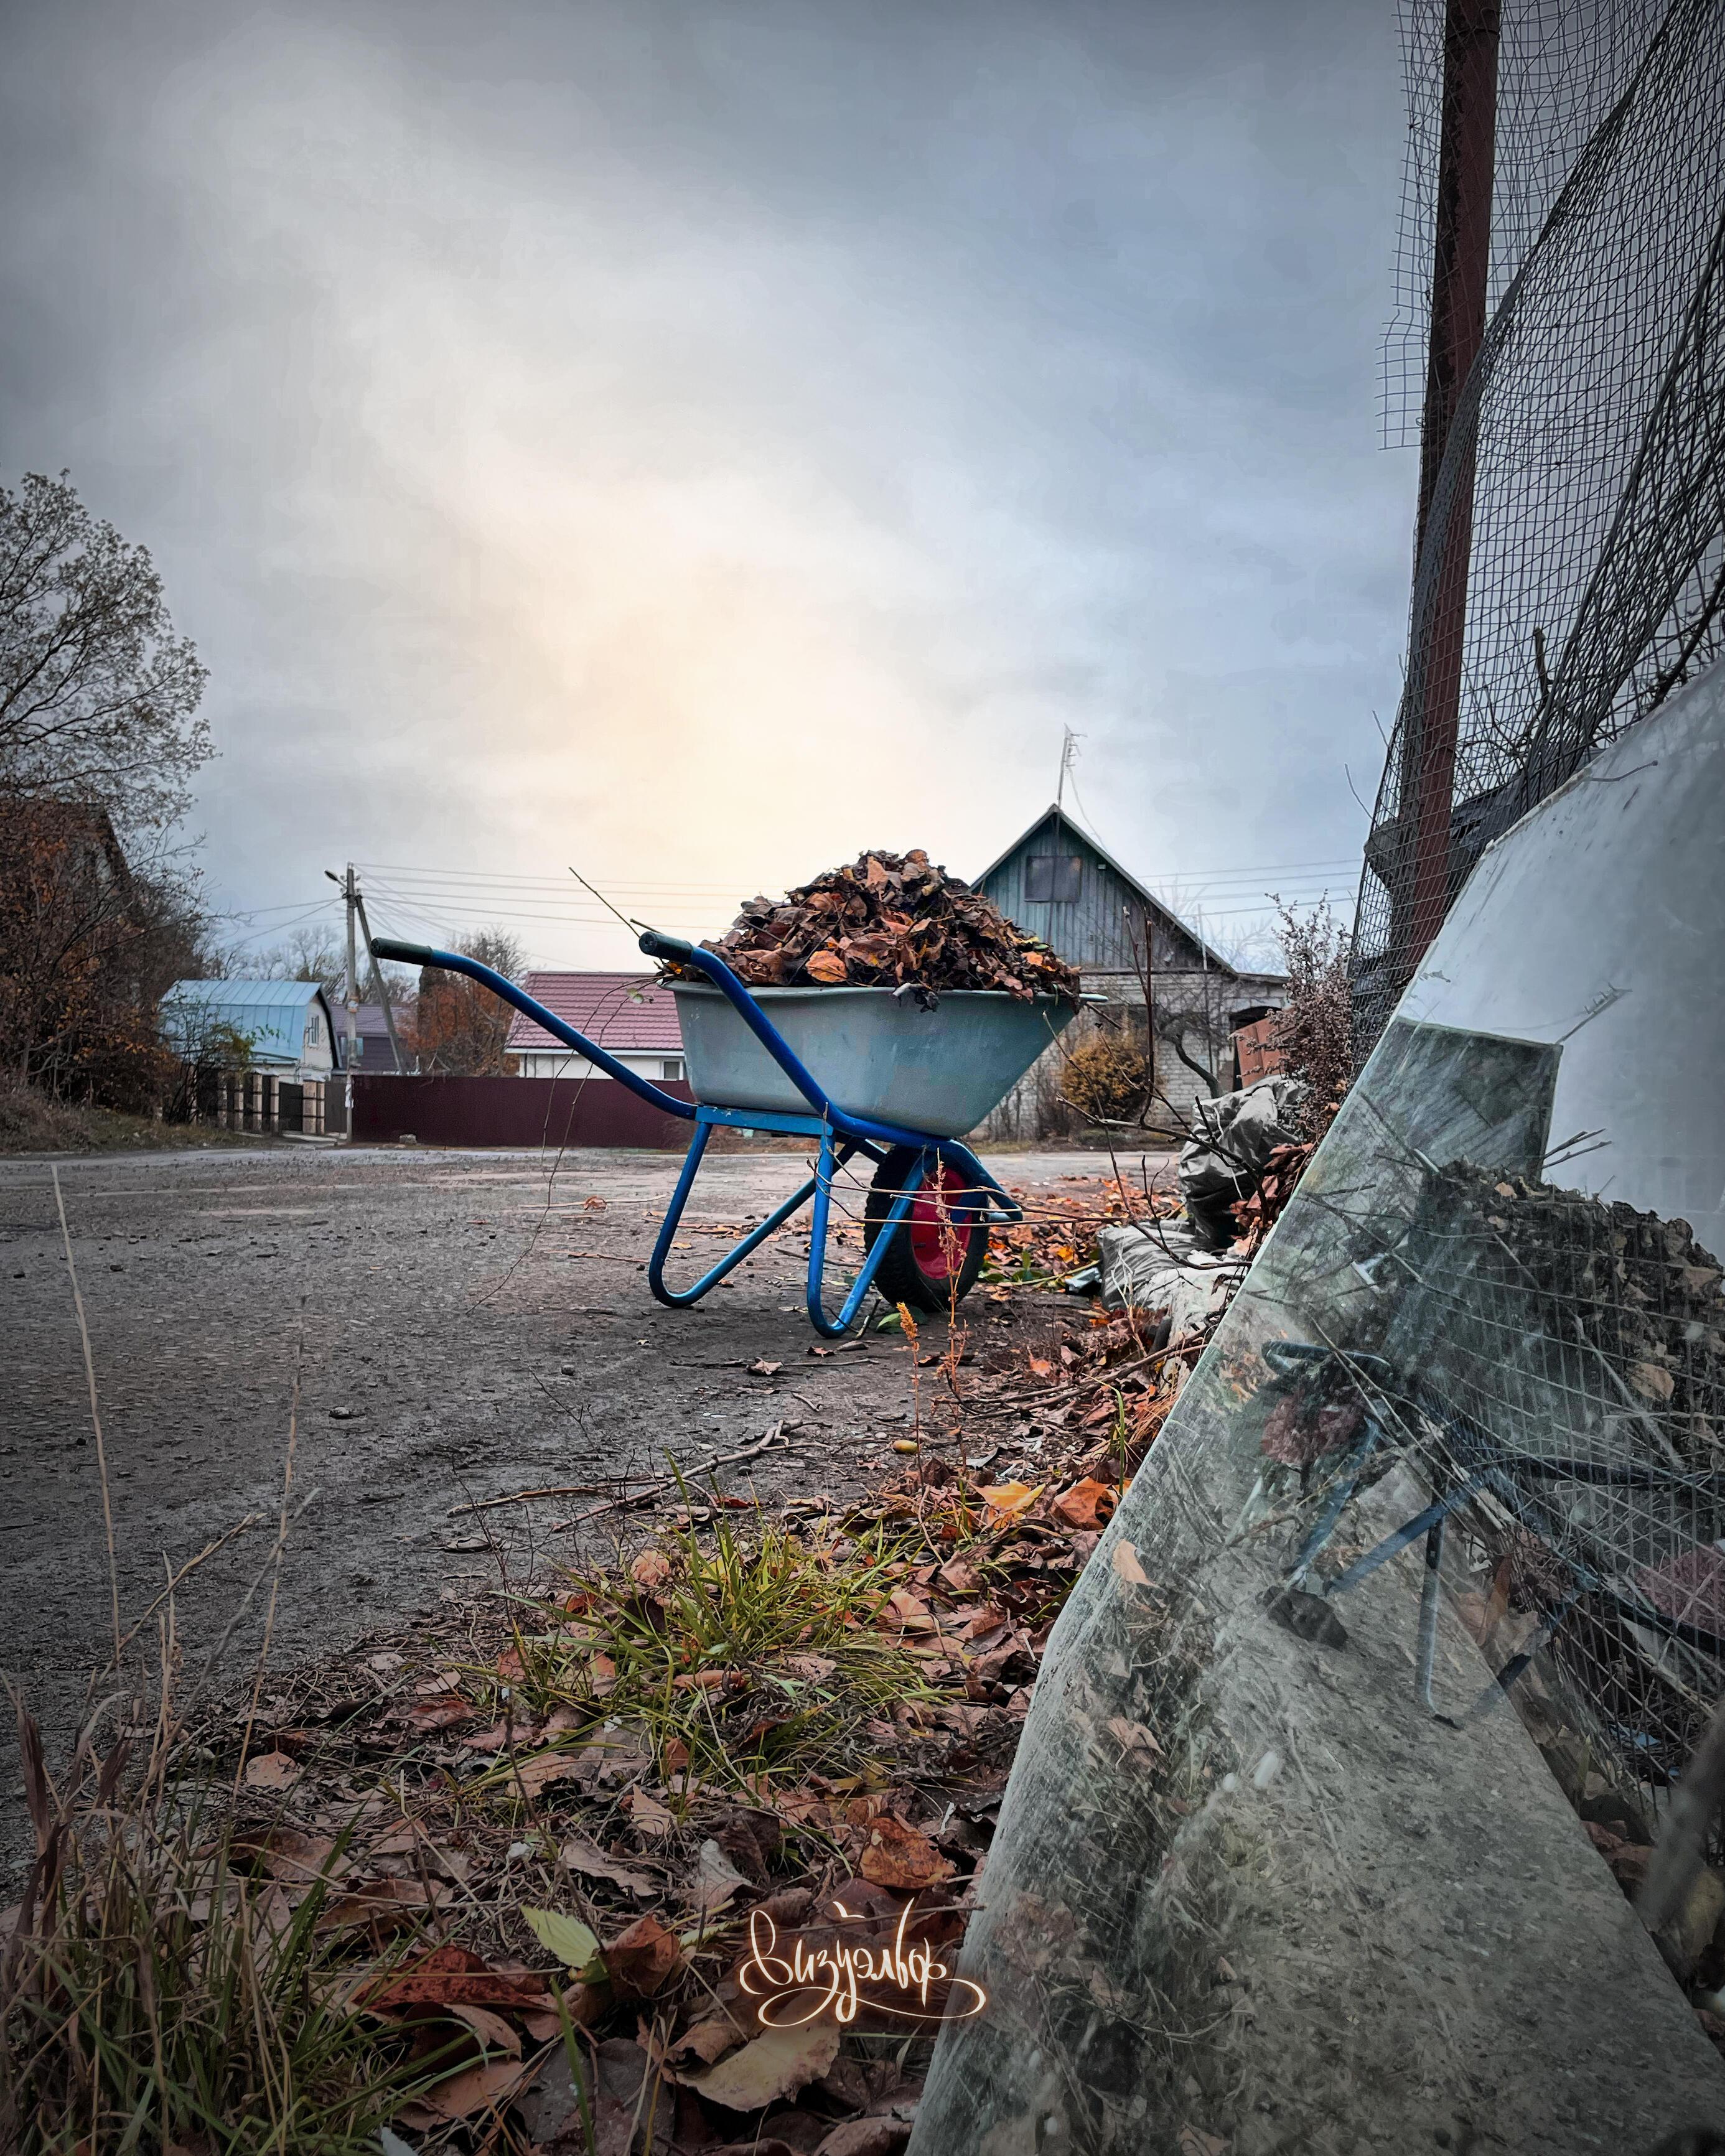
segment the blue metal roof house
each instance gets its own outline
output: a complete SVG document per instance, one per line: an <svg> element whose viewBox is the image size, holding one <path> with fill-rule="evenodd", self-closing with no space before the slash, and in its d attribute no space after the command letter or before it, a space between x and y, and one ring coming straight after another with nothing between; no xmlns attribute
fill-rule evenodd
<svg viewBox="0 0 1725 2156"><path fill-rule="evenodd" d="M201 1043L219 1027L250 1037L253 1045L247 1067L296 1082L326 1080L335 1068L335 1024L326 992L318 983L294 980L183 980L175 983L163 998L161 1017L168 1043L182 1055L194 1055Z"/></svg>
<svg viewBox="0 0 1725 2156"><path fill-rule="evenodd" d="M974 888L1079 969L1086 989L1106 997L1106 1009L1079 1019L1045 1055L983 1127L983 1136L1004 1143L1070 1133L1076 1126L1060 1092L1065 1060L1099 1031L1122 1032L1149 1056L1156 1096L1150 1121L1172 1136L1189 1128L1196 1101L1233 1088L1233 1029L1282 1005L1286 977L1237 968L1112 857L1061 808L1052 804L974 880Z"/></svg>

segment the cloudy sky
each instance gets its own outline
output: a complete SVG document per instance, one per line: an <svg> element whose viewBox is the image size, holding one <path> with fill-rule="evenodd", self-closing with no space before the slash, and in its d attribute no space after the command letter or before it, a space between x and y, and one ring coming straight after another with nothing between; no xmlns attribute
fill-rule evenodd
<svg viewBox="0 0 1725 2156"><path fill-rule="evenodd" d="M1109 848L1230 933L1267 888L1347 890L1378 764L1399 680L1414 466L1377 448L1376 389L1404 126L1391 0L486 0L57 3L8 8L0 95L0 474L69 468L90 506L155 552L175 613L213 670L207 707L218 747L195 817L215 896L269 932L322 897L324 868L367 864L378 922L437 932L506 920L542 962L628 963L622 932L583 922L568 864L665 927L716 927L746 890L782 886L868 844L922 845L962 874L980 869L1051 796L1063 728L1077 730L1079 811Z"/></svg>

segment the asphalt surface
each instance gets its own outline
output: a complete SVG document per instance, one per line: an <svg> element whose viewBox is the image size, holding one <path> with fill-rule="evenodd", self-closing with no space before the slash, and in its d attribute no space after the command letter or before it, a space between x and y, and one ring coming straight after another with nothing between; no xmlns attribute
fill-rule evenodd
<svg viewBox="0 0 1725 2156"><path fill-rule="evenodd" d="M57 1168L88 1325L108 1466L121 1620L143 1615L173 1571L253 1517L177 1588L172 1607L186 1672L196 1676L268 1564L282 1492L297 1371L292 1507L270 1657L280 1667L349 1645L507 1567L522 1577L652 1522L652 1512L562 1524L672 1459L691 1471L783 1425L783 1440L749 1461L717 1470L721 1485L767 1498L856 1489L911 1415L907 1353L891 1335L819 1357L801 1303L803 1245L781 1233L695 1310L667 1311L649 1298L644 1265L677 1170L675 1157L638 1151L566 1154L552 1178L541 1155L259 1146L59 1161ZM82 1346L48 1161L0 1160L0 1663L62 1750L112 1635L106 1531ZM691 1279L796 1183L801 1163L781 1152L709 1155L676 1257ZM0 1874L16 1866L25 1830L10 1732L0 1753ZM1010 1155L994 1162L1004 1178L1038 1183L1095 1168L1085 1158ZM228 1682L255 1645L267 1594L257 1593L208 1681ZM473 1500L568 1483L590 1488L473 1515L454 1509Z"/></svg>

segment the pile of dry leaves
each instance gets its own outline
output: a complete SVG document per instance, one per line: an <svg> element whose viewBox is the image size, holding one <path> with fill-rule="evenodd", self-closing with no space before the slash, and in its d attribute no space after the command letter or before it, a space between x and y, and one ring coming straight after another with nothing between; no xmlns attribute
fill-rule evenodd
<svg viewBox="0 0 1725 2156"><path fill-rule="evenodd" d="M1055 1325L1030 1347L983 1357L981 1371L968 1389L954 1428L968 1470L1055 1487L1070 1481L1122 1486L1142 1464L1206 1343L1209 1331L1169 1340L1159 1314L1129 1310L1113 1316L1097 1310L1087 1322Z"/></svg>
<svg viewBox="0 0 1725 2156"><path fill-rule="evenodd" d="M1056 1288L1096 1261L1100 1229L1106 1226L1174 1216L1180 1208L1177 1192L1153 1184L1128 1191L1117 1175L1062 1175L1060 1191L1028 1191L1015 1185L1006 1186L1024 1214L1018 1224L993 1229L983 1283L1002 1301L1012 1290Z"/></svg>
<svg viewBox="0 0 1725 2156"><path fill-rule="evenodd" d="M865 854L851 865L827 872L776 902L762 896L746 903L733 927L708 948L716 951L743 980L753 985L914 985L930 990L996 989L1022 998L1048 993L1076 1001L1080 981L1076 971L1044 944L1009 921L991 902L932 863L920 848L903 856L881 850Z"/></svg>

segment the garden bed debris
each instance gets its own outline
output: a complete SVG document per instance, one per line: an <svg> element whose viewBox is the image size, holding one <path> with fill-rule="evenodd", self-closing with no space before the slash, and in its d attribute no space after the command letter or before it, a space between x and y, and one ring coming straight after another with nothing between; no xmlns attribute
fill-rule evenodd
<svg viewBox="0 0 1725 2156"><path fill-rule="evenodd" d="M864 2004L854 2025L762 2029L747 1973L762 1922L806 1945L922 1943L937 1963L961 1938L1049 1630L1120 1494L1111 1482L984 1483L930 1460L860 1505L718 1517L539 1594L496 1594L277 1688L259 1709L250 1771L235 1774L237 1732L200 1732L240 1792L235 1857L255 1893L344 1953L342 1988L397 2071L424 2070L392 2129L432 2148L712 2152L866 2156L905 2145L932 2036Z"/></svg>
<svg viewBox="0 0 1725 2156"><path fill-rule="evenodd" d="M894 986L937 993L952 990L1002 990L1020 999L1053 994L1076 1004L1081 986L1077 972L1045 944L1008 920L993 903L915 849L903 856L882 850L864 852L855 863L829 870L777 902L762 896L746 902L732 928L704 947L716 952L751 986Z"/></svg>

